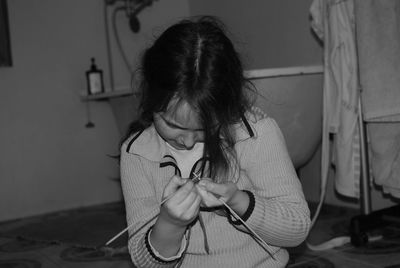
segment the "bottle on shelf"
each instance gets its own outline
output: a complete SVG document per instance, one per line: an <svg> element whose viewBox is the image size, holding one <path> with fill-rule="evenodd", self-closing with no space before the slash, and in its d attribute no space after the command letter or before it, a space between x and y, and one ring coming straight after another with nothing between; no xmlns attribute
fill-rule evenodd
<svg viewBox="0 0 400 268"><path fill-rule="evenodd" d="M104 88L103 75L103 71L100 69L98 69L95 62L95 58L91 57L91 66L89 70L86 73L88 95L103 93L105 92Z"/></svg>

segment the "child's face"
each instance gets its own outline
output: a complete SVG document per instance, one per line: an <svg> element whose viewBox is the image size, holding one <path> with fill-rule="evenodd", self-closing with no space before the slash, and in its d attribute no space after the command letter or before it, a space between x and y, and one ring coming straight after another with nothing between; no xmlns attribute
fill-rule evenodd
<svg viewBox="0 0 400 268"><path fill-rule="evenodd" d="M183 101L178 102L173 100L168 107L166 112L154 113L153 117L154 119L154 126L161 137L173 147L179 150L191 150L195 144L199 142L204 142L204 131L197 114L190 106L187 102Z"/></svg>

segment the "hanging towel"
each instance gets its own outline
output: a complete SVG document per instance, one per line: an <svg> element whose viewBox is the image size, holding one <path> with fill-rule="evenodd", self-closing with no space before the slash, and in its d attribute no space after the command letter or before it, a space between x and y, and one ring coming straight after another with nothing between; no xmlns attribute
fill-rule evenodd
<svg viewBox="0 0 400 268"><path fill-rule="evenodd" d="M357 29L357 45L358 49L361 91L364 119L367 122L372 173L375 183L382 186L383 191L400 199L400 0L355 0L355 16Z"/></svg>
<svg viewBox="0 0 400 268"><path fill-rule="evenodd" d="M357 39L359 58L360 80L362 88L362 96L364 120L368 122L377 121L400 121L400 1L396 0L356 0L355 5L357 32Z"/></svg>
<svg viewBox="0 0 400 268"><path fill-rule="evenodd" d="M400 123L394 122L392 123L369 123L368 126L371 152L371 164L373 177L376 184L382 186L383 192L390 194L395 197L400 198Z"/></svg>
<svg viewBox="0 0 400 268"><path fill-rule="evenodd" d="M350 197L359 197L360 163L359 133L358 124L358 100L359 96L357 76L357 59L355 43L354 4L353 0L314 0L310 8L312 28L323 42L324 46L323 126L321 169L321 185L326 185L331 157L335 167L335 189L341 194ZM330 133L334 134L332 145L329 139Z"/></svg>

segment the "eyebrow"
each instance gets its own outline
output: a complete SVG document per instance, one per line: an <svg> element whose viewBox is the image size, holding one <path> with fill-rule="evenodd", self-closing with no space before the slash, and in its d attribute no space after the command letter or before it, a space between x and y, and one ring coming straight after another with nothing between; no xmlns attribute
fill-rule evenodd
<svg viewBox="0 0 400 268"><path fill-rule="evenodd" d="M177 124L177 123L170 121L167 119L162 115L160 115L162 119L166 122L166 124L172 127L184 130L202 131L204 131L204 129L203 128L193 129L187 128Z"/></svg>

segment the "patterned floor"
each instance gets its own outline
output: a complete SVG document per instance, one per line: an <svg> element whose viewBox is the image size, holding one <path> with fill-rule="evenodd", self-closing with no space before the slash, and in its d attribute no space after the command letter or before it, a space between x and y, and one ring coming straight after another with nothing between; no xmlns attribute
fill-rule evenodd
<svg viewBox="0 0 400 268"><path fill-rule="evenodd" d="M117 225L116 230L124 224L121 204L114 204L82 210L58 213L39 218L38 217L0 224L0 267L15 268L63 267L130 268L134 267L130 261L129 255L123 250L109 251L97 250L95 246L116 231L109 226ZM367 267L400 268L400 222L375 231L375 235L383 237L362 247L355 247L350 244L326 251L310 251L305 243L295 248L288 249L291 255L288 268L301 267L315 268L322 267L348 267L355 268ZM348 209L324 205L317 223L308 237L308 242L315 245L337 236L347 235L348 231L349 221L357 212ZM64 227L54 236L55 229L60 228L60 223L66 223L68 227ZM90 235L83 236L80 232L81 228L86 233L92 228ZM89 221L94 219L98 223L94 225ZM50 230L50 234L44 234L44 229ZM121 240L125 242L126 237ZM71 231L72 227L77 228ZM103 222L98 221L103 218Z"/></svg>

